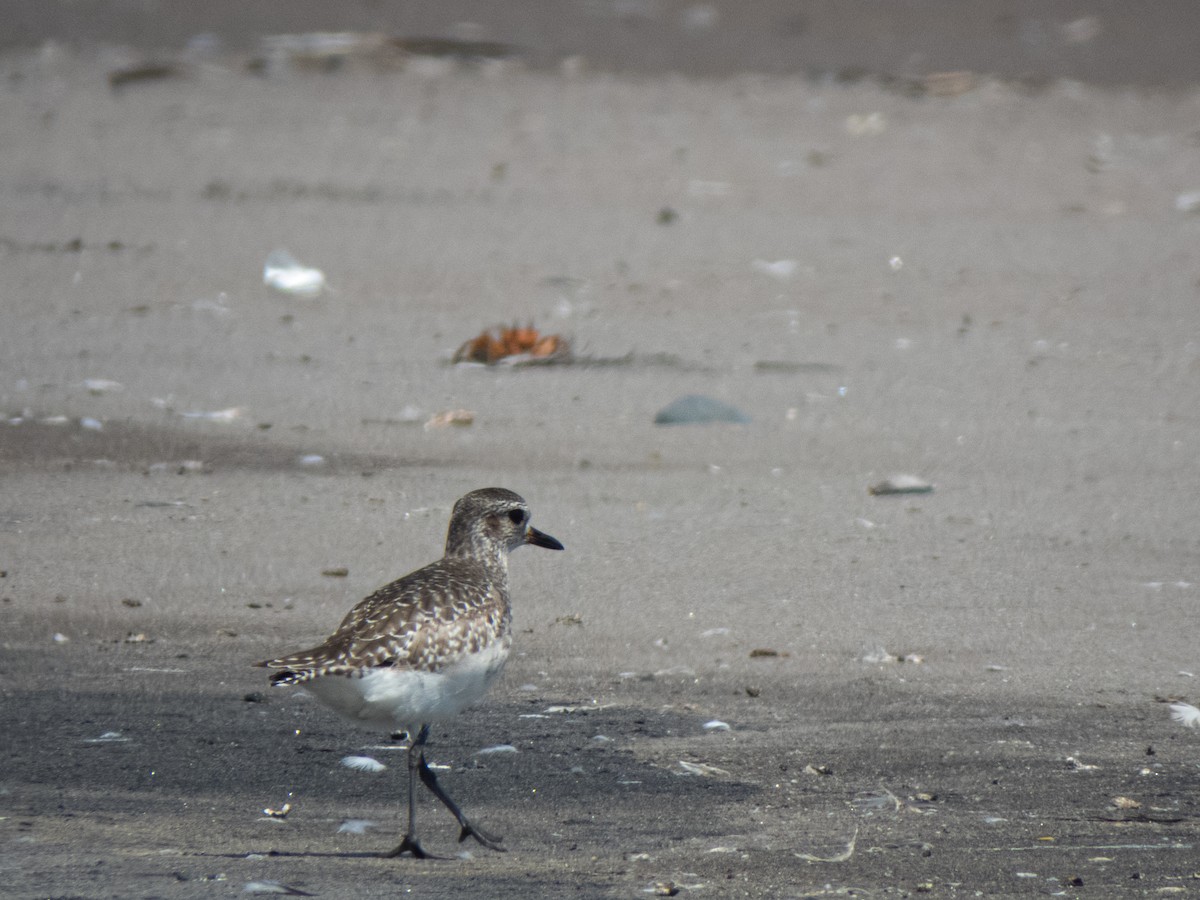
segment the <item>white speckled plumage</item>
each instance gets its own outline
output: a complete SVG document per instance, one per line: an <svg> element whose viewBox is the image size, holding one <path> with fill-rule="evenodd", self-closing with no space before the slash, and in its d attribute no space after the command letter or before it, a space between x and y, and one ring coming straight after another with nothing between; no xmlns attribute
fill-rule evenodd
<svg viewBox="0 0 1200 900"><path fill-rule="evenodd" d="M562 550L560 542L530 526L528 508L521 496L500 487L469 492L453 506L444 557L379 589L356 605L327 640L311 649L255 664L277 670L272 676L272 685L303 685L331 709L360 724L389 731L405 730L414 735L419 727L451 717L480 698L502 670L512 643L507 554L525 543ZM426 783L457 816L464 831L489 847L495 842L470 826L444 794ZM410 831L398 852L425 855L413 836L410 788ZM426 728L413 748L423 743ZM417 762L411 761L410 780Z"/></svg>

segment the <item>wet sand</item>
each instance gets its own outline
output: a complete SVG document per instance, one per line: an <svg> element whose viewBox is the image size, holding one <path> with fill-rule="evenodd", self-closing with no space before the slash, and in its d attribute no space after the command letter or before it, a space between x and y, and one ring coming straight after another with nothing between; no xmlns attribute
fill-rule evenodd
<svg viewBox="0 0 1200 900"><path fill-rule="evenodd" d="M1196 890L1198 734L1173 723L1161 698L1195 701L1200 377L1199 222L1185 195L1200 189L1195 136L1200 90L974 80L947 97L872 78L844 84L800 75L696 77L441 59L353 60L326 74L279 66L247 73L239 53L186 64L175 76L109 88L108 74L144 51L62 46L2 54L0 251L6 280L0 318L0 732L0 880L11 897L237 897L248 882L277 881L316 896L584 896L739 896L1080 893L1149 895ZM360 596L439 555L451 503L465 491L490 484L516 489L567 553L518 552L512 561L516 651L489 702L434 733L430 755L451 794L512 849L443 861L380 860L400 834L401 754L293 692L270 689L252 662L324 637ZM526 368L450 366L454 348L487 326L519 320L572 338L576 364ZM331 288L316 299L283 295L262 285L262 262L279 246L324 272ZM748 425L655 426L654 413L684 394L705 394L744 411ZM455 823L430 802L421 807L426 847L455 854ZM871 497L866 488L897 472L928 479L932 493ZM346 754L374 755L390 768L374 775L342 768ZM423 428L437 412L473 410L469 427ZM364 835L337 831L346 819L376 822Z"/></svg>

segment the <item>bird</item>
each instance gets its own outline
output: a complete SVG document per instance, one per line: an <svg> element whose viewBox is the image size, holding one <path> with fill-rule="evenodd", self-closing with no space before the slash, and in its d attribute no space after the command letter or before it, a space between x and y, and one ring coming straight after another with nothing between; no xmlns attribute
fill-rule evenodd
<svg viewBox="0 0 1200 900"><path fill-rule="evenodd" d="M481 698L503 669L512 644L508 572L508 553L526 544L563 551L560 541L532 527L526 500L511 490L496 487L473 490L456 501L451 514L443 558L381 587L354 606L334 632L319 646L253 664L271 670L272 686L302 685L336 713L361 725L391 733L408 733L408 826L400 845L383 856L431 857L417 838L415 823L415 786L418 779L454 816L460 826L459 843L470 837L488 849L503 852L502 839L471 823L440 785L424 756L431 724L446 721Z"/></svg>

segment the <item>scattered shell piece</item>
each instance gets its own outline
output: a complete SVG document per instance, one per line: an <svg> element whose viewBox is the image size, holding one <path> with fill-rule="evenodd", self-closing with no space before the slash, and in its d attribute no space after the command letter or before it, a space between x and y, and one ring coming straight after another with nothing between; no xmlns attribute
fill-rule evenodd
<svg viewBox="0 0 1200 900"><path fill-rule="evenodd" d="M706 777L721 776L729 776L731 773L721 768L704 763L694 763L679 759L678 763L684 771L684 774Z"/></svg>
<svg viewBox="0 0 1200 900"><path fill-rule="evenodd" d="M887 127L887 120L883 113L877 111L869 113L849 115L845 121L845 128L850 135L858 137L865 136L876 136L883 133Z"/></svg>
<svg viewBox="0 0 1200 900"><path fill-rule="evenodd" d="M300 263L286 250L275 250L268 255L264 268L264 284L280 292L303 297L316 297L326 288L325 274L319 269L305 266Z"/></svg>
<svg viewBox="0 0 1200 900"><path fill-rule="evenodd" d="M246 411L244 407L231 407L226 409L211 411L183 411L178 414L184 418L225 423L233 422L243 417Z"/></svg>
<svg viewBox="0 0 1200 900"><path fill-rule="evenodd" d="M103 423L99 420L93 417L82 417L79 423L81 428L88 430L98 431L103 430Z"/></svg>
<svg viewBox="0 0 1200 900"><path fill-rule="evenodd" d="M868 493L875 496L884 495L930 493L934 488L932 484L920 478L910 475L895 475L868 488Z"/></svg>
<svg viewBox="0 0 1200 900"><path fill-rule="evenodd" d="M936 72L928 74L921 80L925 91L932 96L950 97L966 93L974 89L977 83L975 74L969 71L949 71L945 72Z"/></svg>
<svg viewBox="0 0 1200 900"><path fill-rule="evenodd" d="M1113 806L1119 809L1139 809L1142 805L1140 802L1132 798L1124 796L1119 796L1112 799Z"/></svg>
<svg viewBox="0 0 1200 900"><path fill-rule="evenodd" d="M571 359L570 341L559 335L542 335L531 324L523 327L515 324L511 327L497 327L483 331L480 335L467 341L458 348L451 361L455 363L468 362L492 365L499 363L509 364L566 362Z"/></svg>
<svg viewBox="0 0 1200 900"><path fill-rule="evenodd" d="M145 633L138 632L140 633L129 632L123 640L123 643L133 644L134 643L143 643L152 642Z"/></svg>
<svg viewBox="0 0 1200 900"><path fill-rule="evenodd" d="M1098 765L1083 763L1071 755L1064 760L1068 767L1075 771L1091 771L1101 769Z"/></svg>
<svg viewBox="0 0 1200 900"><path fill-rule="evenodd" d="M799 263L793 259L781 259L774 262L756 258L751 264L752 269L757 272L768 275L780 281L788 281L795 275L799 268Z"/></svg>
<svg viewBox="0 0 1200 900"><path fill-rule="evenodd" d="M1185 702L1171 703L1169 708L1172 720L1184 726L1193 728L1200 727L1200 708Z"/></svg>
<svg viewBox="0 0 1200 900"><path fill-rule="evenodd" d="M462 409L441 411L432 416L424 425L425 431L452 426L466 427L473 424L475 415L473 411Z"/></svg>
<svg viewBox="0 0 1200 900"><path fill-rule="evenodd" d="M130 738L123 736L120 732L114 731L103 732L98 738L85 739L84 743L94 744L111 743L118 743L129 742Z"/></svg>
<svg viewBox="0 0 1200 900"><path fill-rule="evenodd" d="M369 820L355 819L347 819L340 824L336 833L357 834L365 834L368 829L377 826L377 823Z"/></svg>
<svg viewBox="0 0 1200 900"><path fill-rule="evenodd" d="M88 378L83 381L84 388L91 393L98 395L109 392L117 392L123 390L124 386L119 382L112 380L100 378Z"/></svg>
<svg viewBox="0 0 1200 900"><path fill-rule="evenodd" d="M319 454L307 454L301 456L298 461L301 466L319 466L325 464L326 460L325 457Z"/></svg>
<svg viewBox="0 0 1200 900"><path fill-rule="evenodd" d="M1176 196L1174 204L1177 211L1185 213L1193 213L1200 212L1200 190L1180 193Z"/></svg>
<svg viewBox="0 0 1200 900"><path fill-rule="evenodd" d="M707 722L702 726L705 731L731 731L731 726L727 723L723 721L714 719Z"/></svg>
<svg viewBox="0 0 1200 900"><path fill-rule="evenodd" d="M38 420L40 424L57 426L69 424L70 420L66 415L54 415L44 417Z"/></svg>
<svg viewBox="0 0 1200 900"><path fill-rule="evenodd" d="M56 643L64 643L69 642L70 638L63 634L58 632L57 632L52 635L52 640Z"/></svg>
<svg viewBox="0 0 1200 900"><path fill-rule="evenodd" d="M371 757L354 755L350 755L342 758L340 763L345 767L357 771L374 773L382 771L387 768L386 765Z"/></svg>
<svg viewBox="0 0 1200 900"><path fill-rule="evenodd" d="M643 892L651 894L655 896L664 896L673 897L679 894L680 889L673 881L658 881L643 889Z"/></svg>
<svg viewBox="0 0 1200 900"><path fill-rule="evenodd" d="M847 844L846 848L843 852L830 857L821 857L798 851L793 851L794 855L798 858L811 862L832 863L843 862L848 860L854 855L859 830L856 824L854 832Z"/></svg>
<svg viewBox="0 0 1200 900"><path fill-rule="evenodd" d="M278 819L286 818L292 808L290 802L285 802L279 809L265 808L262 811L265 816L269 818Z"/></svg>
<svg viewBox="0 0 1200 900"><path fill-rule="evenodd" d="M517 748L510 744L500 744L480 749L475 755L511 754L514 754L518 752Z"/></svg>
<svg viewBox="0 0 1200 900"><path fill-rule="evenodd" d="M293 896L315 896L288 884L269 880L245 882L243 893L262 894L277 894Z"/></svg>
<svg viewBox="0 0 1200 900"><path fill-rule="evenodd" d="M727 627L716 627L701 632L700 637L705 638L729 634L731 630Z"/></svg>
<svg viewBox="0 0 1200 900"><path fill-rule="evenodd" d="M821 764L816 765L808 763L803 770L803 773L807 775L819 775L823 776L832 774L832 770L829 766Z"/></svg>
<svg viewBox="0 0 1200 900"><path fill-rule="evenodd" d="M686 395L679 398L657 412L653 422L658 425L701 424L720 422L746 424L751 421L750 417L735 407L702 395Z"/></svg>

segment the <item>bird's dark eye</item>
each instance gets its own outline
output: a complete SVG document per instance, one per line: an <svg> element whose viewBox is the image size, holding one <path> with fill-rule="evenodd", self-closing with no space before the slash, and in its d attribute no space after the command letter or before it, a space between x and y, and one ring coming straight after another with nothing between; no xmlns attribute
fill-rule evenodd
<svg viewBox="0 0 1200 900"><path fill-rule="evenodd" d="M524 520L524 514L522 510L513 509L508 514L510 521L518 525L522 524Z"/></svg>

